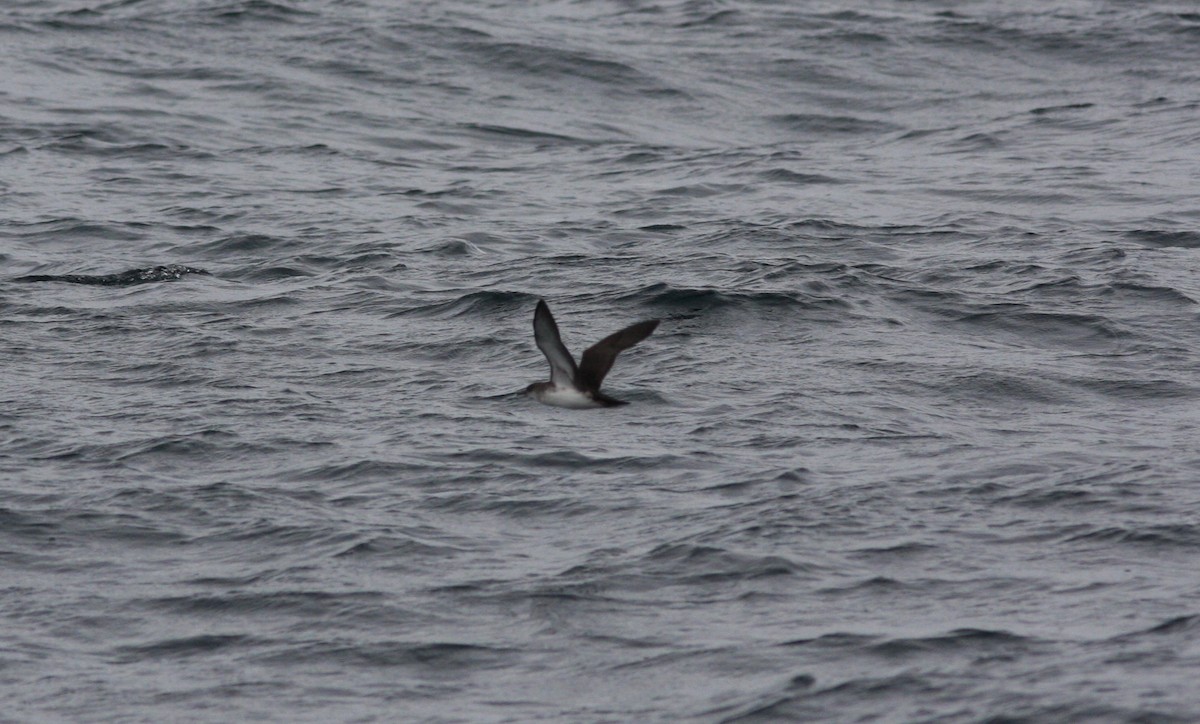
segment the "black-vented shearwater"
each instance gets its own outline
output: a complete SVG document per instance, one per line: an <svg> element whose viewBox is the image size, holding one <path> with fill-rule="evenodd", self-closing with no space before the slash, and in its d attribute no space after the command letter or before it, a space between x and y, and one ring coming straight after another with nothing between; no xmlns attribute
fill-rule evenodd
<svg viewBox="0 0 1200 724"><path fill-rule="evenodd" d="M536 344L548 360L551 372L550 381L530 384L525 392L544 404L572 408L610 407L628 404L599 392L600 385L620 352L635 345L650 335L659 324L659 320L650 320L637 323L606 337L584 351L578 367L562 341L555 321L544 299L538 301L533 324Z"/></svg>

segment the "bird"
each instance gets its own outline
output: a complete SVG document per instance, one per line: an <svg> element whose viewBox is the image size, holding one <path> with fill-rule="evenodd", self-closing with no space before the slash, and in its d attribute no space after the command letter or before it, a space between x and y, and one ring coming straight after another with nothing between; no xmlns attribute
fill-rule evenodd
<svg viewBox="0 0 1200 724"><path fill-rule="evenodd" d="M585 350L578 366L563 343L556 323L545 300L539 300L535 311L533 323L535 342L550 364L550 381L530 384L524 392L543 404L578 409L613 407L628 404L600 392L600 385L620 352L630 348L648 337L660 323L657 319L639 322L610 335Z"/></svg>

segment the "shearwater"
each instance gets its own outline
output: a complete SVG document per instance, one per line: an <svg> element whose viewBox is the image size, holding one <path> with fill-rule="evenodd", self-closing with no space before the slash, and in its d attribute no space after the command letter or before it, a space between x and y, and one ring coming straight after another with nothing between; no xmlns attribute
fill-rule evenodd
<svg viewBox="0 0 1200 724"><path fill-rule="evenodd" d="M550 364L550 381L530 384L525 392L544 404L572 408L610 407L628 404L599 392L600 385L620 352L635 345L650 335L659 324L659 320L642 321L610 335L585 350L578 366L561 339L557 325L545 301L539 299L533 321L535 342Z"/></svg>

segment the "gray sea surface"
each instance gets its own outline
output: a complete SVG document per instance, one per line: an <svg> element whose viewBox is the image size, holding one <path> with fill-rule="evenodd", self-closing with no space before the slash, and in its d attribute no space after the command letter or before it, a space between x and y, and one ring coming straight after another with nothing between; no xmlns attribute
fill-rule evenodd
<svg viewBox="0 0 1200 724"><path fill-rule="evenodd" d="M0 5L0 710L2 721L177 722L751 722L788 721L1193 722L1200 715L1200 13L1193 1L1015 0L389 2L381 0L11 0ZM536 300L547 299L573 353L639 319L661 319L657 332L619 358L604 388L629 406L583 411L541 406L520 392L549 373L530 328ZM109 285L18 278L125 273ZM209 275L140 272L171 263L209 271Z"/></svg>

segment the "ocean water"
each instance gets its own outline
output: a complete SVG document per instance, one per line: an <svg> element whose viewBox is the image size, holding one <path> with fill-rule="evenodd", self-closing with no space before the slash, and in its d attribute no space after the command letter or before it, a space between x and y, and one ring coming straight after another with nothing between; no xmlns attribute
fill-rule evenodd
<svg viewBox="0 0 1200 724"><path fill-rule="evenodd" d="M0 7L0 716L5 721L749 722L790 721L1188 722L1200 720L1200 16L1190 1L1012 0L404 2L380 0L13 0ZM630 406L586 412L541 406L519 392L548 373L530 329L536 300L547 299L573 352L638 319L661 319L657 332L619 359L604 388ZM103 285L17 281L20 276L105 275L172 263L209 271L158 282Z"/></svg>

